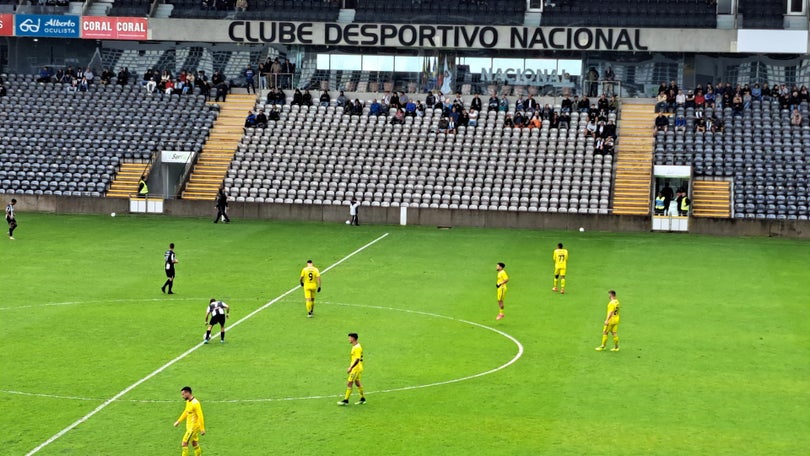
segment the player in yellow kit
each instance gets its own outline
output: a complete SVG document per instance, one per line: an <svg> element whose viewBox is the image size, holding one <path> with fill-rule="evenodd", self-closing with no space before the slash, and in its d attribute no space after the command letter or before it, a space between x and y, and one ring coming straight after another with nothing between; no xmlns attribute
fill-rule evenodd
<svg viewBox="0 0 810 456"><path fill-rule="evenodd" d="M614 348L610 350L614 352L619 352L619 338L617 334L618 326L620 322L620 314L619 316L620 305L619 301L616 297L616 293L613 289L608 292L609 298L609 302L607 306L607 315L604 324L602 337L600 346L596 348L597 351L601 351L605 350L609 332L613 335Z"/></svg>
<svg viewBox="0 0 810 456"><path fill-rule="evenodd" d="M346 393L343 400L338 402L338 405L348 405L353 386L356 385L360 394L360 398L356 405L362 405L366 403L363 387L361 383L361 379L363 370L363 350L358 341L358 333L349 333L348 337L352 347L350 355L350 365L347 370L348 376Z"/></svg>
<svg viewBox="0 0 810 456"><path fill-rule="evenodd" d="M559 280L560 286L559 290L561 294L565 294L565 276L567 267L567 263L569 255L568 250L564 248L562 243L558 243L556 248L553 253L554 269L554 278L552 291L558 291L557 285Z"/></svg>
<svg viewBox="0 0 810 456"><path fill-rule="evenodd" d="M200 456L202 452L199 442L199 435L205 435L205 429L204 418L200 403L193 395L191 387L186 386L181 389L182 396L186 403L185 409L174 424L175 428L184 420L186 420L186 430L181 444L182 448L181 456L188 456L188 446L190 442L194 449L194 456Z"/></svg>
<svg viewBox="0 0 810 456"><path fill-rule="evenodd" d="M305 300L307 313L307 317L310 318L313 316L315 301L315 295L321 291L321 281L319 269L313 265L312 260L308 260L306 266L301 271L299 280L300 284L304 289Z"/></svg>
<svg viewBox="0 0 810 456"><path fill-rule="evenodd" d="M499 313L496 318L496 320L504 319L504 300L507 290L507 285L509 278L505 270L505 263L499 262L496 266L497 275L496 278L497 300L499 308Z"/></svg>

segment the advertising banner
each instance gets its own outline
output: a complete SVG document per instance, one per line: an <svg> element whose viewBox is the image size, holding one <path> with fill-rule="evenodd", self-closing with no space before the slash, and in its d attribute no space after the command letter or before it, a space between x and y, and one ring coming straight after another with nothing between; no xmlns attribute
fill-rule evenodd
<svg viewBox="0 0 810 456"><path fill-rule="evenodd" d="M147 18L130 17L86 16L81 18L81 37L85 39L135 40L147 40Z"/></svg>
<svg viewBox="0 0 810 456"><path fill-rule="evenodd" d="M59 15L34 15L18 14L16 17L15 36L45 37L56 38L80 38L80 33L79 27L80 21L79 16Z"/></svg>
<svg viewBox="0 0 810 456"><path fill-rule="evenodd" d="M14 32L14 14L0 14L0 36L13 36Z"/></svg>

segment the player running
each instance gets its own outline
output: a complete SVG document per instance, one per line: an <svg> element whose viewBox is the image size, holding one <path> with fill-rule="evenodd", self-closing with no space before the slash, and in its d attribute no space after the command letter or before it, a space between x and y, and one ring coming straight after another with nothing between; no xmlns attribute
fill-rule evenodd
<svg viewBox="0 0 810 456"><path fill-rule="evenodd" d="M321 291L321 281L319 269L313 265L312 260L308 260L306 266L301 271L299 279L300 284L304 289L305 301L308 318L312 318L314 310L315 300L315 295Z"/></svg>
<svg viewBox="0 0 810 456"><path fill-rule="evenodd" d="M618 326L620 319L619 313L620 307L619 301L616 297L616 293L613 289L608 292L609 298L609 302L607 306L607 315L604 324L602 337L600 346L595 348L596 351L605 351L608 334L610 332L613 336L614 347L609 351L618 352L619 350L619 338L617 334Z"/></svg>
<svg viewBox="0 0 810 456"><path fill-rule="evenodd" d="M554 278L552 291L554 292L558 291L557 285L559 280L560 286L559 290L561 294L565 294L565 286L566 282L565 277L569 255L568 250L564 248L562 243L558 243L556 248L553 253L554 269Z"/></svg>
<svg viewBox="0 0 810 456"><path fill-rule="evenodd" d="M362 405L366 403L363 387L361 383L361 379L363 370L363 350L358 341L358 333L349 333L348 337L352 347L350 355L350 365L347 370L348 376L346 393L343 400L338 402L338 405L344 406L349 404L349 398L352 392L353 385L356 385L360 394L360 398L356 405Z"/></svg>
<svg viewBox="0 0 810 456"><path fill-rule="evenodd" d="M203 453L199 443L199 436L205 434L204 418L200 403L193 395L191 387L186 386L181 389L182 398L186 401L185 409L174 424L175 428L184 420L186 420L186 428L181 445L182 449L181 456L188 456L188 446L190 442L194 449L194 455L199 456Z"/></svg>
<svg viewBox="0 0 810 456"><path fill-rule="evenodd" d="M230 309L228 305L222 301L219 301L214 298L211 298L205 314L205 323L207 326L207 330L204 341L205 344L209 344L212 327L218 323L220 326L220 331L221 343L225 343L225 324L226 320L229 316ZM209 315L210 317L210 323L209 320Z"/></svg>
<svg viewBox="0 0 810 456"><path fill-rule="evenodd" d="M499 313L496 318L496 320L504 319L504 300L507 290L507 285L509 278L505 270L505 263L499 262L496 266L497 275L496 277L497 301L499 308Z"/></svg>

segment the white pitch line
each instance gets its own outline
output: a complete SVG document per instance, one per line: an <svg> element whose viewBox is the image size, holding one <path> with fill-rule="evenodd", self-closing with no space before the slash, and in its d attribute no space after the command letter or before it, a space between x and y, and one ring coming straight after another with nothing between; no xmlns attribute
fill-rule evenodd
<svg viewBox="0 0 810 456"><path fill-rule="evenodd" d="M55 434L27 453L26 456L34 455L47 446L81 424L85 422L93 416L135 388L161 373L174 364L183 359L205 344L201 342L139 380L135 382L101 404L90 412ZM253 316L269 307L300 288L296 286L278 296L270 301L229 326L232 329ZM324 273L341 264L350 258L388 236L389 232L384 234L355 250L342 258L325 269Z"/></svg>

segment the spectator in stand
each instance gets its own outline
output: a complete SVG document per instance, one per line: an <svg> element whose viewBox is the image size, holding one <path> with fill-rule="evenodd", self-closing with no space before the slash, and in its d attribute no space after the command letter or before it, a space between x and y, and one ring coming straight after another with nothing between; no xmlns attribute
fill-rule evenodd
<svg viewBox="0 0 810 456"><path fill-rule="evenodd" d="M405 105L405 115L408 116L412 117L416 117L416 112L417 106L415 102L413 100L409 99Z"/></svg>
<svg viewBox="0 0 810 456"><path fill-rule="evenodd" d="M605 125L601 135L604 137L610 137L614 139L617 137L617 129L614 120L610 119Z"/></svg>
<svg viewBox="0 0 810 456"><path fill-rule="evenodd" d="M605 69L603 73L604 87L606 92L612 95L616 92L614 86L616 78L615 72L613 71L612 67L608 65L606 69Z"/></svg>
<svg viewBox="0 0 810 456"><path fill-rule="evenodd" d="M425 101L426 106L428 106L432 107L436 102L436 97L434 93L434 91L429 91L426 96Z"/></svg>
<svg viewBox="0 0 810 456"><path fill-rule="evenodd" d="M571 114L567 112L565 112L560 114L558 128L561 129L567 129L570 127L571 119Z"/></svg>
<svg viewBox="0 0 810 456"><path fill-rule="evenodd" d="M0 84L0 98L7 96L7 89L4 84Z"/></svg>
<svg viewBox="0 0 810 456"><path fill-rule="evenodd" d="M658 94L665 93L665 94L668 93L669 89L668 84L665 82L661 82L658 89Z"/></svg>
<svg viewBox="0 0 810 456"><path fill-rule="evenodd" d="M724 130L724 122L723 120L716 117L713 117L713 119L711 131L714 133L722 133Z"/></svg>
<svg viewBox="0 0 810 456"><path fill-rule="evenodd" d="M156 89L157 85L157 83L154 78L150 78L146 83L145 86L147 93L154 93Z"/></svg>
<svg viewBox="0 0 810 456"><path fill-rule="evenodd" d="M596 69L596 68L592 66L587 73L586 76L588 84L588 89L587 96L596 97L598 92L598 84L599 74Z"/></svg>
<svg viewBox="0 0 810 456"><path fill-rule="evenodd" d="M312 100L312 96L308 89L305 89L305 90L302 97L302 105L305 106L312 106L313 101Z"/></svg>
<svg viewBox="0 0 810 456"><path fill-rule="evenodd" d="M669 108L668 101L668 93L665 89L665 91L660 91L657 97L655 108L655 112L658 113L664 112L668 112Z"/></svg>
<svg viewBox="0 0 810 456"><path fill-rule="evenodd" d="M482 103L480 98L478 94L476 94L473 98L470 105L470 110L481 111L482 107Z"/></svg>
<svg viewBox="0 0 810 456"><path fill-rule="evenodd" d="M752 101L752 97L750 89L748 90L744 90L742 95L743 109L744 111L748 111L751 109Z"/></svg>
<svg viewBox="0 0 810 456"><path fill-rule="evenodd" d="M587 114L589 119L601 120L605 120L605 119L602 115L596 104L591 104L590 108L588 109Z"/></svg>
<svg viewBox="0 0 810 456"><path fill-rule="evenodd" d="M340 90L339 95L336 100L336 106L343 107L345 106L348 100L344 93L344 91Z"/></svg>
<svg viewBox="0 0 810 456"><path fill-rule="evenodd" d="M355 99L353 106L352 113L354 115L362 115L363 111L364 105L359 99Z"/></svg>
<svg viewBox="0 0 810 456"><path fill-rule="evenodd" d="M163 89L164 93L167 94L171 95L174 91L174 83L172 79L169 79L164 82Z"/></svg>
<svg viewBox="0 0 810 456"><path fill-rule="evenodd" d="M219 71L215 71L211 77L211 81L214 86L217 86L225 82L225 78L224 77Z"/></svg>
<svg viewBox="0 0 810 456"><path fill-rule="evenodd" d="M416 112L416 116L422 118L420 117L424 117L426 109L425 105L420 101L417 101Z"/></svg>
<svg viewBox="0 0 810 456"><path fill-rule="evenodd" d="M687 93L685 100L684 107L688 109L690 108L694 109L696 106L694 91L690 90Z"/></svg>
<svg viewBox="0 0 810 456"><path fill-rule="evenodd" d="M401 107L396 109L394 116L392 116L391 120L391 124L404 124L405 122L405 113L404 111Z"/></svg>
<svg viewBox="0 0 810 456"><path fill-rule="evenodd" d="M675 100L675 106L676 110L680 108L685 108L686 99L686 95L684 94L683 90L679 90L677 93Z"/></svg>
<svg viewBox="0 0 810 456"><path fill-rule="evenodd" d="M732 112L734 116L742 116L744 108L743 99L740 92L736 92L731 102Z"/></svg>
<svg viewBox="0 0 810 456"><path fill-rule="evenodd" d="M256 95L255 73L254 69L249 65L248 65L243 72L243 76L245 77L245 83L248 95L251 91ZM245 1L243 0L238 0L237 3L238 5L238 1ZM237 11L239 8L237 5Z"/></svg>
<svg viewBox="0 0 810 456"><path fill-rule="evenodd" d="M772 96L772 91L767 82L765 82L762 87L761 94L762 92L762 99L765 101L770 101L773 95Z"/></svg>
<svg viewBox="0 0 810 456"><path fill-rule="evenodd" d="M388 109L397 109L401 107L400 99L398 94L395 90L388 98Z"/></svg>
<svg viewBox="0 0 810 456"><path fill-rule="evenodd" d="M282 70L282 66L278 57L276 57L270 66L270 72L269 70L267 85L273 87L278 87L283 89L280 74Z"/></svg>
<svg viewBox="0 0 810 456"><path fill-rule="evenodd" d="M531 114L535 113L538 109L538 104L537 102L530 93L527 99L524 104L525 110Z"/></svg>
<svg viewBox="0 0 810 456"><path fill-rule="evenodd" d="M522 95L519 95L518 98L515 103L515 112L521 112L525 110L525 102Z"/></svg>
<svg viewBox="0 0 810 456"><path fill-rule="evenodd" d="M326 107L330 106L331 102L331 98L329 94L326 90L323 90L320 96L319 100L320 106Z"/></svg>
<svg viewBox="0 0 810 456"><path fill-rule="evenodd" d="M675 91L671 89L667 92L667 112L675 112L677 106L676 103L676 99L677 95Z"/></svg>
<svg viewBox="0 0 810 456"><path fill-rule="evenodd" d="M707 127L705 118L701 117L696 120L695 125L695 131L699 133L703 133L706 132Z"/></svg>
<svg viewBox="0 0 810 456"><path fill-rule="evenodd" d="M107 85L110 84L113 76L113 72L108 68L105 68L102 72L100 77L100 81L103 85Z"/></svg>
<svg viewBox="0 0 810 456"><path fill-rule="evenodd" d="M53 78L54 82L58 83L63 82L63 79L65 74L65 70L61 68L56 71L56 72Z"/></svg>
<svg viewBox="0 0 810 456"><path fill-rule="evenodd" d="M381 115L383 112L382 104L376 99L374 99L370 107L370 115L377 116Z"/></svg>
<svg viewBox="0 0 810 456"><path fill-rule="evenodd" d="M523 128L524 126L524 117L522 112L517 110L514 114L513 119L512 118L513 122L515 128Z"/></svg>
<svg viewBox="0 0 810 456"><path fill-rule="evenodd" d="M702 110L705 106L705 97L702 89L697 89L695 93L694 102L696 109Z"/></svg>
<svg viewBox="0 0 810 456"><path fill-rule="evenodd" d="M606 95L603 93L597 101L596 105L599 112L599 115L603 115L605 116L608 114L609 110L609 101Z"/></svg>
<svg viewBox="0 0 810 456"><path fill-rule="evenodd" d="M78 86L79 91L82 92L88 92L90 86L89 82L86 77L82 77L81 81L79 81Z"/></svg>
<svg viewBox="0 0 810 456"><path fill-rule="evenodd" d="M52 73L49 67L42 67L42 68L39 72L36 80L38 83L42 83L51 82Z"/></svg>
<svg viewBox="0 0 810 456"><path fill-rule="evenodd" d="M465 127L469 126L469 114L465 108L461 107L459 112L458 115L457 123L457 127L461 127L461 126Z"/></svg>
<svg viewBox="0 0 810 456"><path fill-rule="evenodd" d="M798 90L794 89L793 91L792 89L790 96L788 100L788 109L791 111L799 107L802 100Z"/></svg>
<svg viewBox="0 0 810 456"><path fill-rule="evenodd" d="M587 95L583 95L583 96L579 101L577 105L577 110L581 113L586 113L589 111L590 107L590 101Z"/></svg>
<svg viewBox="0 0 810 456"><path fill-rule="evenodd" d="M400 105L403 107L407 105L410 100L410 99L406 93L401 91L399 94Z"/></svg>
<svg viewBox="0 0 810 456"><path fill-rule="evenodd" d="M440 133L444 133L446 134L449 127L449 121L450 123L448 116L442 115L440 119L439 120L437 127L437 132Z"/></svg>
<svg viewBox="0 0 810 456"><path fill-rule="evenodd" d="M614 151L614 143L615 141L613 137L608 137L604 139L604 141L602 151L603 155L613 155Z"/></svg>
<svg viewBox="0 0 810 456"><path fill-rule="evenodd" d="M387 113L391 106L391 95L389 91L385 91L382 98L380 100L381 105L383 110Z"/></svg>
<svg viewBox="0 0 810 456"><path fill-rule="evenodd" d="M471 106L468 116L468 125L471 127L477 127L478 125L478 110L477 110Z"/></svg>
<svg viewBox="0 0 810 456"><path fill-rule="evenodd" d="M665 116L664 116L663 112L659 112L655 120L655 131L660 131L667 132L669 125L669 119Z"/></svg>
<svg viewBox="0 0 810 456"><path fill-rule="evenodd" d="M300 89L296 88L294 92L293 97L291 104L293 106L299 106L303 105L303 95Z"/></svg>
<svg viewBox="0 0 810 456"><path fill-rule="evenodd" d="M561 102L561 112L566 112L570 113L572 111L573 107L573 103L570 97L567 93Z"/></svg>
<svg viewBox="0 0 810 456"><path fill-rule="evenodd" d="M542 121L537 113L536 113L532 115L532 117L528 123L528 128L532 129L534 128L538 128L538 129L542 127Z"/></svg>
<svg viewBox="0 0 810 456"><path fill-rule="evenodd" d="M492 94L488 102L488 112L497 111L499 107L499 100L495 94Z"/></svg>
<svg viewBox="0 0 810 456"><path fill-rule="evenodd" d="M762 92L763 94L762 87L761 89L759 82L758 84L757 82L751 90L751 95L753 99L757 101L761 101L762 99Z"/></svg>
<svg viewBox="0 0 810 456"><path fill-rule="evenodd" d="M507 113L505 117L504 124L504 128L514 128L515 126L511 113Z"/></svg>
<svg viewBox="0 0 810 456"><path fill-rule="evenodd" d="M267 81L266 77L269 68L267 62L259 62L257 66L258 79L259 85L259 90L265 90L267 87Z"/></svg>
<svg viewBox="0 0 810 456"><path fill-rule="evenodd" d="M222 81L214 87L216 91L215 102L221 101L225 103L229 90L229 85L223 81Z"/></svg>
<svg viewBox="0 0 810 456"><path fill-rule="evenodd" d="M507 112L509 108L509 102L507 97L505 96L504 96L500 99L499 104L499 111L502 112Z"/></svg>
<svg viewBox="0 0 810 456"><path fill-rule="evenodd" d="M791 126L800 128L802 127L803 119L799 109L794 108L794 109L792 113L790 122Z"/></svg>
<svg viewBox="0 0 810 456"><path fill-rule="evenodd" d="M263 109L260 109L258 114L256 116L256 127L259 128L266 128L268 124L268 118Z"/></svg>
<svg viewBox="0 0 810 456"><path fill-rule="evenodd" d="M543 108L539 110L539 113L542 120L548 120L552 114L553 110L549 104L545 104Z"/></svg>
<svg viewBox="0 0 810 456"><path fill-rule="evenodd" d="M274 105L271 110L268 116L268 121L272 121L277 122L280 120L280 114L277 106Z"/></svg>
<svg viewBox="0 0 810 456"><path fill-rule="evenodd" d="M685 132L686 130L686 119L681 115L677 115L674 122L674 130L677 132Z"/></svg>
<svg viewBox="0 0 810 456"><path fill-rule="evenodd" d="M253 111L249 111L248 115L246 117L244 125L245 128L254 128L256 125L256 116L254 112Z"/></svg>
<svg viewBox="0 0 810 456"><path fill-rule="evenodd" d="M247 0L236 0L235 5L235 11L238 12L245 12L248 8L248 4Z"/></svg>
<svg viewBox="0 0 810 456"><path fill-rule="evenodd" d="M705 100L704 106L707 108L714 108L715 106L716 95L715 95L713 87L709 83L707 86L706 92L704 96Z"/></svg>
<svg viewBox="0 0 810 456"><path fill-rule="evenodd" d="M598 125L595 118L591 118L586 125L583 134L587 137L596 138Z"/></svg>
<svg viewBox="0 0 810 456"><path fill-rule="evenodd" d="M552 129L559 128L559 115L555 110L551 115L549 119L549 127Z"/></svg>

